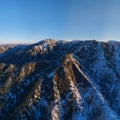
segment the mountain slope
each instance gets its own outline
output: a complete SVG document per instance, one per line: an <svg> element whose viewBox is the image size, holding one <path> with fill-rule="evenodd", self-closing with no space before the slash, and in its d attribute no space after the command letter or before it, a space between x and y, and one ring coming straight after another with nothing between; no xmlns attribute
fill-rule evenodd
<svg viewBox="0 0 120 120"><path fill-rule="evenodd" d="M1 46L0 55L0 120L52 120L115 120L120 120L120 102L119 98L120 94L120 42L99 42L94 40L90 41L74 41L70 42L62 41L56 41L51 39L47 39L34 44L28 45L15 45L11 47L7 45Z"/></svg>

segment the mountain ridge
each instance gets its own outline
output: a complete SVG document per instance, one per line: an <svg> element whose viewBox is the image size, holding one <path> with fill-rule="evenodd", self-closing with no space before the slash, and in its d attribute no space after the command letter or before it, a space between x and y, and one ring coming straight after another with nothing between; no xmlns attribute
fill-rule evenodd
<svg viewBox="0 0 120 120"><path fill-rule="evenodd" d="M73 41L69 42L65 41L56 41L52 39L48 39L43 41L28 45L8 47L4 46L6 51L2 51L0 48L0 113L0 120L25 120L23 119L31 120L82 120L120 120L120 102L119 98L120 92L120 53L120 42L100 42L95 40L89 41Z"/></svg>

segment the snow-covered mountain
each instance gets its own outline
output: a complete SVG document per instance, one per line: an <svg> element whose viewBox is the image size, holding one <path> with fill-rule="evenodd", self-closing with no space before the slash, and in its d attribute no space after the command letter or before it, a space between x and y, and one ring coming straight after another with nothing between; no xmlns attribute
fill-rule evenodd
<svg viewBox="0 0 120 120"><path fill-rule="evenodd" d="M62 40L58 41L51 39L47 39L34 44L22 45L0 45L0 120L120 120L120 61L120 43L115 41L103 42L99 42L94 40L86 41L79 41L79 40L68 42Z"/></svg>

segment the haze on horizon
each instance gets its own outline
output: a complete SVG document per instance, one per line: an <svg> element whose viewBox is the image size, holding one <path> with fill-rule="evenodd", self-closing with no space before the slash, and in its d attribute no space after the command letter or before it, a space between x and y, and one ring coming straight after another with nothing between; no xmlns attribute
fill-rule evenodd
<svg viewBox="0 0 120 120"><path fill-rule="evenodd" d="M21 42L27 43L36 42L40 40L48 38L52 38L60 40L87 40L91 39L104 40L120 40L119 27L120 29L120 1L118 0L33 0L0 0L0 43L23 43Z"/></svg>

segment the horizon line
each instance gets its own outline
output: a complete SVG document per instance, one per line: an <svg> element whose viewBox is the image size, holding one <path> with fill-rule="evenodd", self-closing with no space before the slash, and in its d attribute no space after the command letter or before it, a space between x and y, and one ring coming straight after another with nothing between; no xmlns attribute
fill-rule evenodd
<svg viewBox="0 0 120 120"><path fill-rule="evenodd" d="M2 45L9 44L17 44L15 45L20 44L32 44L42 41L46 40L50 40L61 41L59 40L71 42L72 41L92 41L93 40L101 42L105 42L114 41L119 42L120 40L116 40L108 39L109 40L103 39L104 40L100 39L102 40L96 39L74 39L70 40L64 39L58 39L50 38L48 38L46 39L37 40L36 42L36 40L32 42L33 41L27 42L28 41L24 42L23 41L22 39L21 42L15 42L17 41L13 42L6 42L0 43L0 45L4 44ZM19 39L19 41L20 41L20 40Z"/></svg>

